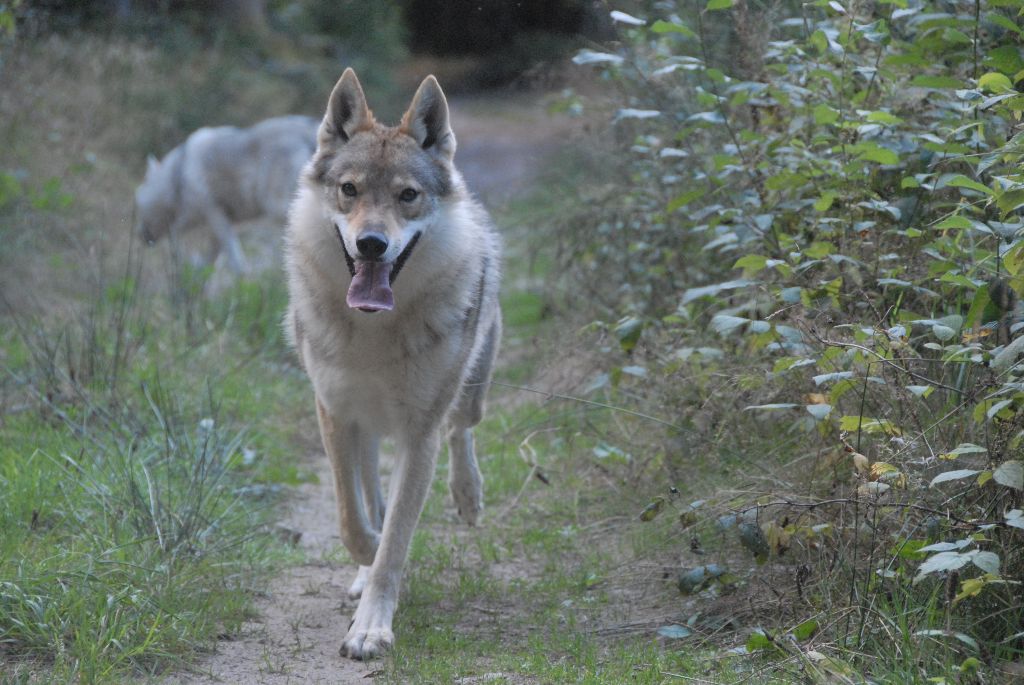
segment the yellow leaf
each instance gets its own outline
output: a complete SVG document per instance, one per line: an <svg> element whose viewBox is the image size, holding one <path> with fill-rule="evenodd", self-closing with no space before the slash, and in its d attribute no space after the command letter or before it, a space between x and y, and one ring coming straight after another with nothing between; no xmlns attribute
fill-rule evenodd
<svg viewBox="0 0 1024 685"><path fill-rule="evenodd" d="M954 599L954 604L968 597L973 597L978 595L984 588L986 584L986 580L983 576L982 578L973 578L962 581L960 587L960 591Z"/></svg>
<svg viewBox="0 0 1024 685"><path fill-rule="evenodd" d="M880 480L887 474L894 473L898 473L898 469L894 466L890 464L882 462L876 462L870 465L870 480Z"/></svg>
<svg viewBox="0 0 1024 685"><path fill-rule="evenodd" d="M762 525L762 530L768 542L769 548L777 554L781 554L789 549L790 543L791 533L784 529L774 522L769 522Z"/></svg>

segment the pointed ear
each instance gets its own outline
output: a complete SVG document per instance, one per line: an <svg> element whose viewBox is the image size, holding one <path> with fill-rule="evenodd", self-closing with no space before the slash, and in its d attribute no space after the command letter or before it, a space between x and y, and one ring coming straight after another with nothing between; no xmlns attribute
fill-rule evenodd
<svg viewBox="0 0 1024 685"><path fill-rule="evenodd" d="M449 112L446 99L435 77L430 74L420 85L409 108L403 117L400 127L401 131L411 136L425 150L431 153L452 160L456 149L456 140L449 123Z"/></svg>
<svg viewBox="0 0 1024 685"><path fill-rule="evenodd" d="M147 175L155 172L159 167L159 161L154 155L150 154L147 157Z"/></svg>
<svg viewBox="0 0 1024 685"><path fill-rule="evenodd" d="M374 123L373 116L367 105L363 90L353 69L347 68L336 84L330 96L326 113L318 133L318 144L322 148L337 142L345 143L357 132L372 127Z"/></svg>

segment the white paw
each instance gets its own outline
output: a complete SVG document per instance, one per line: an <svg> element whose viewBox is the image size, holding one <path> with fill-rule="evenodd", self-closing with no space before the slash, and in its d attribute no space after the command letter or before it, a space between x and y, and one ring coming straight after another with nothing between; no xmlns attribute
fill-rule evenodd
<svg viewBox="0 0 1024 685"><path fill-rule="evenodd" d="M460 517L469 525L475 526L483 509L483 489L482 477L477 467L473 469L459 472L454 474L449 483L451 493Z"/></svg>
<svg viewBox="0 0 1024 685"><path fill-rule="evenodd" d="M357 630L354 625L349 630L340 649L341 656L359 660L368 660L381 656L391 648L394 642L394 634L389 628L381 627L365 630Z"/></svg>
<svg viewBox="0 0 1024 685"><path fill-rule="evenodd" d="M351 599L359 599L365 587L369 576L371 566L359 566L356 578L355 578L348 591L348 597Z"/></svg>
<svg viewBox="0 0 1024 685"><path fill-rule="evenodd" d="M374 591L372 582L364 591L340 650L341 655L354 659L367 660L380 656L390 649L394 642L394 635L391 628L396 602L395 597L384 597Z"/></svg>

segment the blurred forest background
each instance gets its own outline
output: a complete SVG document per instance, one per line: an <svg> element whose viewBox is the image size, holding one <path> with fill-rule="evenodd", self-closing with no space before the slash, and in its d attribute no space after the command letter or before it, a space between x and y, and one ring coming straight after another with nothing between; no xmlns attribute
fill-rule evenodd
<svg viewBox="0 0 1024 685"><path fill-rule="evenodd" d="M246 279L172 262L166 244L145 250L132 235L132 196L150 153L163 155L201 125L244 125L287 112L320 116L327 93L345 65L356 68L378 116L394 122L423 74L435 72L452 101L463 169L492 209L507 242L504 351L480 440L489 515L475 532L454 530L441 474L414 543L393 653L372 674L383 682L1013 683L1024 679L1024 399L1021 295L1024 291L1023 0L755 0L446 2L110 1L0 3L0 542L0 682L112 682L163 678L242 641L275 581L291 569L346 568L341 548L312 553L278 525L289 502L322 480L308 387L279 333L284 294L275 260L280 226L254 227L242 240L266 270ZM267 651L257 669L263 682L284 682L308 649L298 637L288 652ZM317 603L335 601L327 584L301 590Z"/></svg>

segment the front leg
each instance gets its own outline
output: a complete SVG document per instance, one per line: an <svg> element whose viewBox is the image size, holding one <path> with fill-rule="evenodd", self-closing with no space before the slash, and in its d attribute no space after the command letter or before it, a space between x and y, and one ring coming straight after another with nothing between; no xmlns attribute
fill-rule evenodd
<svg viewBox="0 0 1024 685"><path fill-rule="evenodd" d="M334 416L317 397L317 408L321 434L334 477L341 536L344 544L355 560L362 565L369 565L373 562L380 539L377 511L368 511L364 496L363 480L366 475L367 465L372 464L375 468L377 461L377 440L357 425ZM370 502L372 509L378 509L375 502Z"/></svg>
<svg viewBox="0 0 1024 685"><path fill-rule="evenodd" d="M392 621L397 606L403 568L411 540L432 481L440 440L437 426L428 431L405 436L398 448L400 456L392 476L380 545L368 575L361 599L340 650L341 654L356 659L368 659L377 657L393 645Z"/></svg>
<svg viewBox="0 0 1024 685"><path fill-rule="evenodd" d="M229 265L236 275L242 275L249 272L249 267L241 247L239 239L227 217L219 209L210 206L205 213L206 220L219 243L221 250L226 254Z"/></svg>

